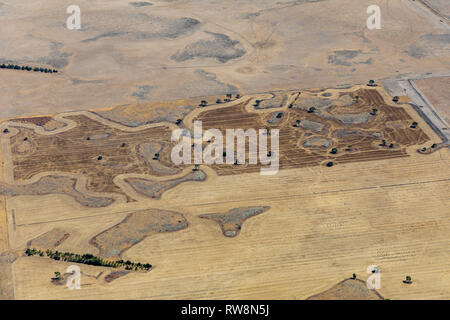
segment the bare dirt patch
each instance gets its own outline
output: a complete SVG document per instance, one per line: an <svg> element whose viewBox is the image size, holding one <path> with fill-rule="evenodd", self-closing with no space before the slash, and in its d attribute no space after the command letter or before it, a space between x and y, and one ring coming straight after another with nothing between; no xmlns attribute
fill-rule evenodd
<svg viewBox="0 0 450 320"><path fill-rule="evenodd" d="M118 106L111 109L95 111L95 113L102 117L111 121L123 124L127 126L134 127L152 123L165 122L165 121L175 123L177 119L182 119L191 111L196 108L191 104L187 103L184 101L172 101L174 102L160 103L150 103L131 105Z"/></svg>
<svg viewBox="0 0 450 320"><path fill-rule="evenodd" d="M450 77L442 77L440 78L429 78L417 80L414 81L419 87L426 97L437 111L448 124L450 124L450 108L448 107L450 99Z"/></svg>
<svg viewBox="0 0 450 320"><path fill-rule="evenodd" d="M24 123L28 123L36 125L42 127L44 130L49 131L53 131L57 129L61 128L65 126L65 124L58 121L48 116L42 116L40 117L18 118L14 118L14 122Z"/></svg>
<svg viewBox="0 0 450 320"><path fill-rule="evenodd" d="M0 253L0 300L10 300L14 299L14 286L12 268L12 263L17 259L17 255L15 253L8 251L4 251L6 252Z"/></svg>
<svg viewBox="0 0 450 320"><path fill-rule="evenodd" d="M108 283L112 282L113 281L130 273L131 272L126 270L123 270L119 271L114 271L105 276L104 281Z"/></svg>
<svg viewBox="0 0 450 320"><path fill-rule="evenodd" d="M270 206L261 206L259 207L251 207L235 208L230 210L226 213L217 213L205 214L199 215L200 218L213 220L218 223L221 229L224 236L229 237L235 237L238 235L242 228L243 223L248 219L252 217L260 214L270 209Z"/></svg>
<svg viewBox="0 0 450 320"><path fill-rule="evenodd" d="M206 39L202 39L186 46L184 49L177 52L172 56L172 59L178 62L189 60L196 58L212 58L222 63L224 63L230 60L239 58L246 53L245 49L241 46L239 41L231 39L230 37L224 34L205 31L206 34L210 35L210 38Z"/></svg>
<svg viewBox="0 0 450 320"><path fill-rule="evenodd" d="M194 171L180 178L170 180L166 181L158 181L149 179L137 178L131 178L125 179L126 183L130 184L133 189L140 194L144 195L148 197L153 198L160 199L163 193L169 189L173 188L178 185L184 182L193 181L204 181L206 178L206 174L202 171Z"/></svg>
<svg viewBox="0 0 450 320"><path fill-rule="evenodd" d="M27 244L28 248L33 248L46 250L47 249L54 249L63 243L71 234L65 230L59 228L55 228L31 240Z"/></svg>
<svg viewBox="0 0 450 320"><path fill-rule="evenodd" d="M108 197L99 197L87 195L80 192L75 188L77 181L77 179L60 176L50 176L52 175L43 177L36 182L22 185L14 185L0 182L0 195L8 196L31 195L65 194L74 198L79 203L88 207L102 207L110 205L115 200Z"/></svg>
<svg viewBox="0 0 450 320"><path fill-rule="evenodd" d="M166 210L152 209L131 213L122 221L118 224L102 232L91 239L90 243L98 248L101 256L108 257L119 257L125 251L149 236L159 233L172 232L184 229L188 227L188 222L181 213Z"/></svg>
<svg viewBox="0 0 450 320"><path fill-rule="evenodd" d="M284 106L287 101L288 97L288 95L284 94L274 94L274 97L267 99L260 100L255 103L255 109L264 109L279 108L283 106Z"/></svg>
<svg viewBox="0 0 450 320"><path fill-rule="evenodd" d="M306 300L384 300L384 298L375 290L368 289L365 282L361 280L357 279L346 279L333 287L319 294L310 297Z"/></svg>

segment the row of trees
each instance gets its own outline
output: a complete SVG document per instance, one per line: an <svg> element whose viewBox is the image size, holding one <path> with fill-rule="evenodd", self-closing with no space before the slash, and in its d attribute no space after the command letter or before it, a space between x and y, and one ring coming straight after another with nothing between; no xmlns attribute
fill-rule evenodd
<svg viewBox="0 0 450 320"><path fill-rule="evenodd" d="M37 255L42 257L46 256L54 260L86 264L88 265L108 267L115 268L124 268L125 270L146 271L150 270L152 267L152 265L148 263L132 262L128 260L106 260L91 254L77 254L68 252L64 252L54 251L47 249L45 252L41 250L27 248L24 253L28 256L32 256Z"/></svg>
<svg viewBox="0 0 450 320"><path fill-rule="evenodd" d="M28 66L22 66L10 64L6 65L7 64L1 64L0 67L2 69L10 69L19 70L30 71L48 73L57 73L58 71L59 70L39 67L33 67L35 68Z"/></svg>

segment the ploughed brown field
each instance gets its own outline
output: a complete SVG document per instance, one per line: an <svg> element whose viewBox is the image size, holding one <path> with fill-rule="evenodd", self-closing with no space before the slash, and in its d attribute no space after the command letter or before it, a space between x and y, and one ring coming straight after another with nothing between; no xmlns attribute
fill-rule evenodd
<svg viewBox="0 0 450 320"><path fill-rule="evenodd" d="M295 96L295 101L275 108L271 111L249 110L253 100L241 98L242 102L229 107L225 104L220 108L202 111L194 119L202 121L204 130L212 128L220 129L225 137L225 129L244 129L267 130L279 129L280 169L314 166L330 162L337 164L408 156L405 147L422 144L430 139L420 127L410 128L413 120L402 107L387 104L376 89L359 89L349 93L338 93L345 96L352 101L346 106L339 105L339 100L320 98L320 93L290 94ZM180 172L187 165L175 166L171 160L170 153L175 142L171 142L171 128L163 124L155 127L129 132L112 127L83 115L65 116L64 118L76 122L76 127L59 133L46 135L39 134L34 129L17 126L18 133L10 137L14 180L25 181L40 173L47 172L67 172L88 177L86 189L97 192L124 193L113 181L117 175L131 173L158 176L169 176ZM219 175L236 174L259 171L261 164L248 164L248 151L245 164L223 164L211 166ZM337 103L311 112L299 105L305 95L314 99L330 100ZM356 123L354 118L362 115L366 117ZM336 154L330 153L333 148L338 149ZM245 149L249 150L248 140Z"/></svg>

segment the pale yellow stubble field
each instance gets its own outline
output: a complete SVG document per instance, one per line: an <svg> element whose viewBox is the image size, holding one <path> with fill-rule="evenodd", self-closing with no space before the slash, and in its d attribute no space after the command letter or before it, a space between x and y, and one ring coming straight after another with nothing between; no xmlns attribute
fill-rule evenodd
<svg viewBox="0 0 450 320"><path fill-rule="evenodd" d="M66 199L49 208L54 199L37 198L33 205L29 205L32 200L20 201L20 197L8 201L8 208L15 207L17 225L13 245L18 249L28 240L57 226L74 231L74 236L62 245L61 250L96 253L96 249L88 244L89 239L102 230L119 222L125 215L124 211L150 207L169 209L184 213L190 224L189 228L181 231L149 237L126 252L123 258L152 263L156 268L148 273L133 273L108 284L101 280L86 279L88 285L79 290L70 290L49 284L54 271L63 271L69 264L38 258L20 258L13 264L16 299L86 298L164 299L175 298L247 298L302 299L326 289L355 272L361 279L367 279L366 268L370 265L380 265L382 274L381 295L393 299L441 299L450 297L449 211L450 199L449 149L443 149L431 155L413 154L408 158L340 165L330 168L320 167L284 170L271 177L262 177L258 173L235 176L213 177L206 182L181 185L163 195L162 199L101 209L80 210L74 201ZM198 214L230 210L236 206L270 205L269 211L246 221L239 236L235 238L224 238L217 224L197 218ZM51 222L58 219L58 213L82 218L65 222ZM401 282L407 274L412 276L414 284L409 287Z"/></svg>

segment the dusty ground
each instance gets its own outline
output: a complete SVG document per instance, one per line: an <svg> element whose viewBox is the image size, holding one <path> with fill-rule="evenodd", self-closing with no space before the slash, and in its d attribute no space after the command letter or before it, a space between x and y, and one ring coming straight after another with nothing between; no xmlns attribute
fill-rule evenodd
<svg viewBox="0 0 450 320"><path fill-rule="evenodd" d="M63 229L55 228L29 241L28 246L29 248L33 248L44 251L47 249L53 250L65 241L70 235L70 233Z"/></svg>
<svg viewBox="0 0 450 320"><path fill-rule="evenodd" d="M437 12L445 18L450 19L450 4L445 0L423 0L421 1L428 5Z"/></svg>
<svg viewBox="0 0 450 320"><path fill-rule="evenodd" d="M368 289L365 282L358 279L346 279L329 289L321 293L314 296L307 298L310 300L382 300L383 298L376 290L372 290Z"/></svg>
<svg viewBox="0 0 450 320"><path fill-rule="evenodd" d="M223 1L152 1L150 6L137 6L121 0L95 1L81 0L77 2L81 9L81 30L68 30L65 25L67 4L54 0L42 0L26 3L2 0L0 8L1 49L0 62L52 67L60 70L59 74L48 74L0 69L0 77L8 81L0 81L2 113L2 117L58 113L64 111L151 101L161 101L239 92L247 94L278 89L322 87L331 87L341 84L365 83L369 79L377 80L412 73L423 73L447 70L450 63L448 52L448 27L420 4L409 0L388 1L384 0L303 0L278 2L270 0L256 1L243 0ZM367 6L378 4L382 11L382 30L370 30L366 29ZM443 1L435 0L436 5L445 13L449 6Z"/></svg>
<svg viewBox="0 0 450 320"><path fill-rule="evenodd" d="M252 217L262 213L270 209L270 207L246 207L242 208L234 208L225 213L213 213L200 215L199 217L204 219L208 219L213 221L217 223L220 227L224 236L229 237L233 237L237 236L242 228L243 223L248 219Z"/></svg>
<svg viewBox="0 0 450 320"><path fill-rule="evenodd" d="M188 222L181 213L164 210L160 210L150 209L152 210L134 212L128 215L123 221L109 229L106 230L92 238L90 242L99 249L100 255L108 258L113 257L119 257L127 250L147 237L158 233L173 232L187 228Z"/></svg>
<svg viewBox="0 0 450 320"><path fill-rule="evenodd" d="M440 78L431 78L416 80L415 83L425 95L437 111L448 124L450 124L450 107L449 109L450 93L450 77L444 77Z"/></svg>

